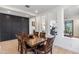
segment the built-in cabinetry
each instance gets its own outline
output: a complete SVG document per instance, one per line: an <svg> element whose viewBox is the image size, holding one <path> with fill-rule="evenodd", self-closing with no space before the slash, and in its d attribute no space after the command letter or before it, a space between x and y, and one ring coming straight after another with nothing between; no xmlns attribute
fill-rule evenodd
<svg viewBox="0 0 79 59"><path fill-rule="evenodd" d="M16 38L15 34L19 32L25 32L29 33L29 18L22 17L16 16L5 14L0 13L0 41L8 40L15 39Z"/></svg>

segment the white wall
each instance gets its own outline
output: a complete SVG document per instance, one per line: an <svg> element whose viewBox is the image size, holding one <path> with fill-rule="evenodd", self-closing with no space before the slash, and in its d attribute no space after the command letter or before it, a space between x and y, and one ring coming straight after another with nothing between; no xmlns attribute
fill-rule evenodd
<svg viewBox="0 0 79 59"><path fill-rule="evenodd" d="M47 33L48 36L50 32L49 32L49 28L51 27L49 26L51 20L56 20L56 10L52 10L45 13L44 13L37 16L36 16L36 29L35 30L40 32L42 31L42 23L46 23L46 25L45 25L45 31ZM32 32L32 27L31 29L30 32ZM30 20L30 22L33 20ZM32 19L32 18L31 19ZM34 19L34 18L33 18ZM31 23L30 23L31 24ZM30 25L31 26L31 25Z"/></svg>
<svg viewBox="0 0 79 59"><path fill-rule="evenodd" d="M54 44L58 46L63 46L67 45L68 46L66 41L65 43L66 40L64 38L64 9L62 8L57 8L57 12L56 15L57 13L56 18L57 23L56 24L56 28L57 34L55 39Z"/></svg>
<svg viewBox="0 0 79 59"><path fill-rule="evenodd" d="M43 21L42 20L45 19L45 23L46 23L46 34L49 35L49 24L51 23L49 21L51 21L51 20L56 20L56 26L58 27L56 29L58 33L57 34L56 38L55 38L54 45L56 45L65 49L67 49L79 53L79 39L75 38L64 37L64 10L60 8L59 9L54 9L54 10L47 12L36 17L37 19L36 19L37 20L36 26L37 27L36 30L41 31L41 24ZM32 27L30 27L31 30L30 30L30 33L32 32ZM31 22L32 20L29 21ZM44 16L44 18L42 18ZM31 19L33 19L32 17ZM39 29L38 28L39 27ZM30 24L31 24L31 23ZM40 24L39 23L40 23ZM31 25L30 25L31 26ZM40 29L40 30L39 30Z"/></svg>
<svg viewBox="0 0 79 59"><path fill-rule="evenodd" d="M32 27L32 21L35 21L35 17L33 17L29 19L29 34L33 34L33 29L36 29Z"/></svg>
<svg viewBox="0 0 79 59"><path fill-rule="evenodd" d="M79 37L79 19L74 19L73 24L74 30L73 28L74 32L74 36Z"/></svg>

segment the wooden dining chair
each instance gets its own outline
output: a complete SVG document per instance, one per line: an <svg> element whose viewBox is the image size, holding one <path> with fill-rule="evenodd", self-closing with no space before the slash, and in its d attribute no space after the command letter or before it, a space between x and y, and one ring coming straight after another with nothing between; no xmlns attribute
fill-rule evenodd
<svg viewBox="0 0 79 59"><path fill-rule="evenodd" d="M33 50L33 48L29 46L26 42L24 42L23 49L23 53L26 54L28 53L26 52L32 52Z"/></svg>
<svg viewBox="0 0 79 59"><path fill-rule="evenodd" d="M30 39L33 39L35 37L32 35L28 35L29 40Z"/></svg>
<svg viewBox="0 0 79 59"><path fill-rule="evenodd" d="M52 50L54 39L55 38L47 38L46 43L47 44L40 46L42 47L39 47L36 49L35 50L36 53L39 54L46 54L50 52L51 52L52 55Z"/></svg>
<svg viewBox="0 0 79 59"><path fill-rule="evenodd" d="M40 32L40 38L45 38L46 34L44 32Z"/></svg>
<svg viewBox="0 0 79 59"><path fill-rule="evenodd" d="M25 54L30 51L32 51L32 48L28 45L26 41L30 40L28 39L33 39L33 35L28 35L24 34L22 37L23 41L22 46L23 53Z"/></svg>
<svg viewBox="0 0 79 59"><path fill-rule="evenodd" d="M16 34L16 36L18 40L18 50L21 54L22 52L22 38L21 33L17 33L19 34Z"/></svg>
<svg viewBox="0 0 79 59"><path fill-rule="evenodd" d="M18 40L18 50L22 55L24 51L24 48L23 48L25 40L27 40L28 35L26 33L22 32L20 34L19 32L16 36Z"/></svg>
<svg viewBox="0 0 79 59"><path fill-rule="evenodd" d="M39 37L39 32L34 32L34 36L37 37Z"/></svg>
<svg viewBox="0 0 79 59"><path fill-rule="evenodd" d="M25 33L22 33L22 53L24 53L24 54L28 52L29 51L31 51L31 47L28 46L26 41L30 40L29 39L29 35ZM30 34L30 36L31 36L31 35Z"/></svg>

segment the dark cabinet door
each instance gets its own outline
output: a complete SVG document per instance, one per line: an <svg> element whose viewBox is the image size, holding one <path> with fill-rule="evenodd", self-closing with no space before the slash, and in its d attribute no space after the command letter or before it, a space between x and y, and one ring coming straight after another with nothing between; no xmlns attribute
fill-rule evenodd
<svg viewBox="0 0 79 59"><path fill-rule="evenodd" d="M8 36L6 36L6 32L7 28L6 30L7 27L6 26L7 22L5 20L6 16L2 14L0 16L1 25L0 23L1 27L0 25L1 30L0 34L1 32L1 36L0 36L2 41L3 40L6 38L6 40Z"/></svg>
<svg viewBox="0 0 79 59"><path fill-rule="evenodd" d="M29 33L29 19L27 18L21 17L10 15L4 14L0 14L0 41L8 40L15 39L16 38L15 34L19 32L25 32Z"/></svg>
<svg viewBox="0 0 79 59"><path fill-rule="evenodd" d="M8 15L1 15L0 19L1 17L1 28L0 26L1 30L1 38L2 42L4 40L9 40L11 31L11 27L10 29L11 23L10 16Z"/></svg>
<svg viewBox="0 0 79 59"><path fill-rule="evenodd" d="M27 18L22 18L22 32L25 32L29 34L29 20L25 19Z"/></svg>

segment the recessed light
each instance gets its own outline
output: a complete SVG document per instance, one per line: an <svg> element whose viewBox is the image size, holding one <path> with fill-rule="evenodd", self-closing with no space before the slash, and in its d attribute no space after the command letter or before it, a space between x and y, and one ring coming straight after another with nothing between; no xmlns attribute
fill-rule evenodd
<svg viewBox="0 0 79 59"><path fill-rule="evenodd" d="M25 17L29 17L29 15L25 15Z"/></svg>
<svg viewBox="0 0 79 59"><path fill-rule="evenodd" d="M38 10L35 10L35 13L38 13Z"/></svg>
<svg viewBox="0 0 79 59"><path fill-rule="evenodd" d="M8 11L9 14L11 11Z"/></svg>

